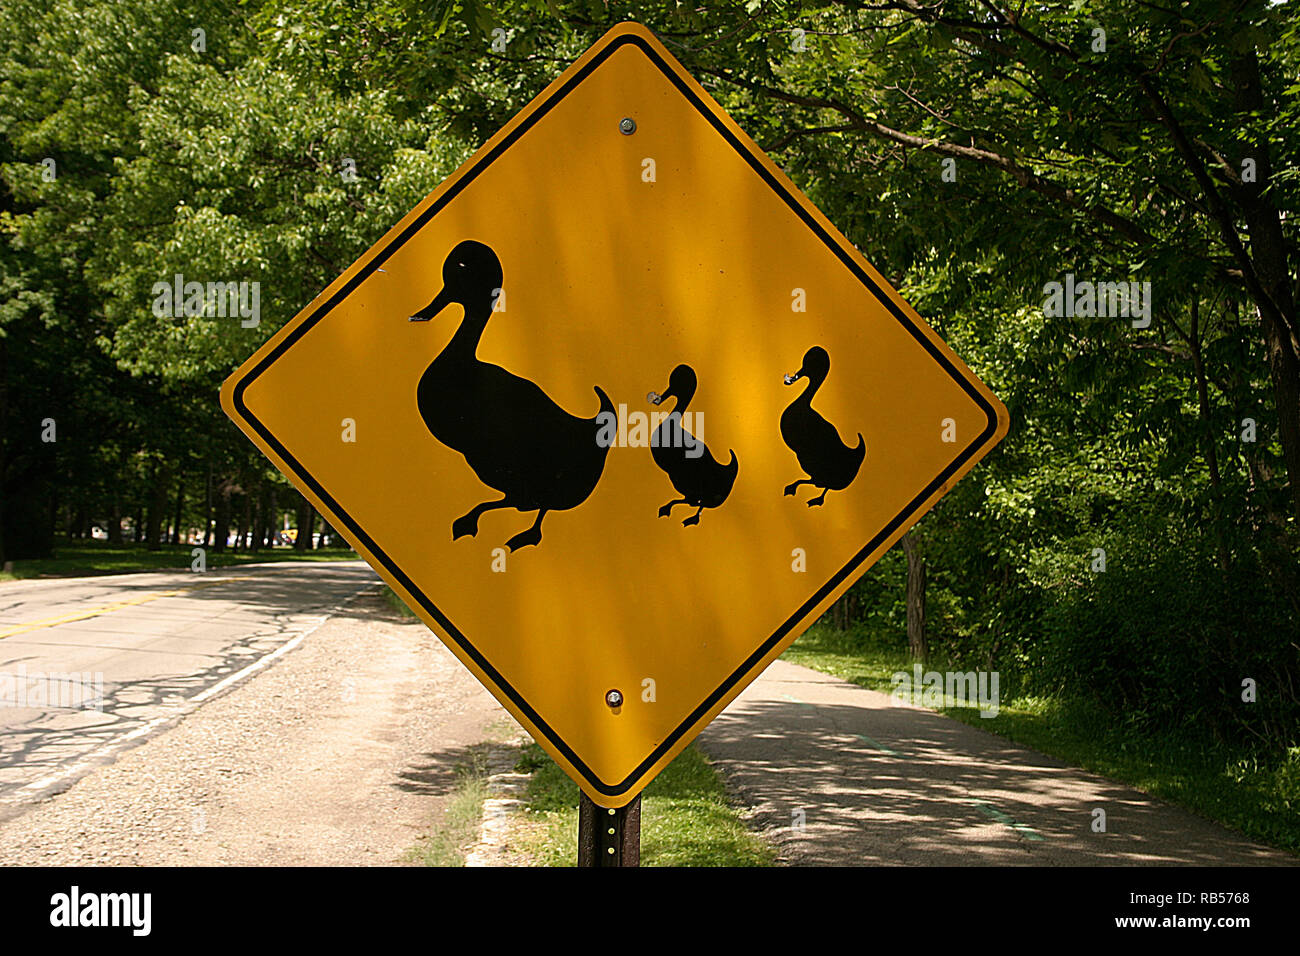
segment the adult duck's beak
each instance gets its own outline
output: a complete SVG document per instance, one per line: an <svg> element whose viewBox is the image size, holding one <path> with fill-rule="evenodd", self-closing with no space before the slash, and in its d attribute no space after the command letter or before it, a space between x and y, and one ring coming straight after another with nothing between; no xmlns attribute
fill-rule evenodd
<svg viewBox="0 0 1300 956"><path fill-rule="evenodd" d="M442 289L428 305L413 315L409 317L409 321L427 321L435 317L452 302L452 293L445 285Z"/></svg>
<svg viewBox="0 0 1300 956"><path fill-rule="evenodd" d="M788 386L793 384L806 374L802 368L794 374L786 374L783 378L784 384Z"/></svg>
<svg viewBox="0 0 1300 956"><path fill-rule="evenodd" d="M653 391L647 394L647 399L654 405L659 405L673 395L671 387L661 394Z"/></svg>

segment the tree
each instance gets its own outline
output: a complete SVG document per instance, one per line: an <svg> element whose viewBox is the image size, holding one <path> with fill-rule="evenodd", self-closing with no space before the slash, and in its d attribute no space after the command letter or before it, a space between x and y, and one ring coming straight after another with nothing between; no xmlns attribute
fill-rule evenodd
<svg viewBox="0 0 1300 956"><path fill-rule="evenodd" d="M922 662L929 656L925 628L926 575L924 561L914 528L903 536L900 542L906 556L907 564L906 604L907 610L907 635L909 650L914 659Z"/></svg>

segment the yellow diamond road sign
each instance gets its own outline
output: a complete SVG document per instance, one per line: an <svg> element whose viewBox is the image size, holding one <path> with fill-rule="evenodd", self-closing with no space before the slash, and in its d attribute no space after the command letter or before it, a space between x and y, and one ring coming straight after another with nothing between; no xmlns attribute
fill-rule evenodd
<svg viewBox="0 0 1300 956"><path fill-rule="evenodd" d="M1007 432L1006 409L648 32L629 23L606 35L232 375L221 391L225 411L600 806L622 807Z"/></svg>

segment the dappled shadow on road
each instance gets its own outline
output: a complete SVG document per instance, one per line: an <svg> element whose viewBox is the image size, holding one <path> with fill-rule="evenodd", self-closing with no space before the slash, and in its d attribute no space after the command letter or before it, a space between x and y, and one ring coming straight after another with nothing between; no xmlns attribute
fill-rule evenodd
<svg viewBox="0 0 1300 956"><path fill-rule="evenodd" d="M332 610L339 616L374 616L369 611L362 613L343 603L359 589L369 584L379 586L380 578L366 566L354 564L337 564L332 563L286 564L224 569L204 574L193 574L192 582L183 579L179 586L192 588L180 596L201 601L232 602L270 612L310 613ZM155 585L145 591L162 589Z"/></svg>
<svg viewBox="0 0 1300 956"><path fill-rule="evenodd" d="M228 604L274 613L309 613L335 609L343 615L352 613L344 603L360 589L381 584L381 579L363 562L284 563L216 569L204 572L182 571L151 571L68 581L52 580L37 590L27 589L6 593L7 600L0 606L0 620L13 627L86 613L102 617L120 615L125 609L151 609L159 602L199 601L199 605ZM227 615L234 609L226 608L220 612Z"/></svg>
<svg viewBox="0 0 1300 956"><path fill-rule="evenodd" d="M737 799L755 808L754 819L779 844L783 857L793 864L1036 865L1247 864L1295 862L1283 854L1253 846L1244 837L1135 791L929 711L889 706L887 697L837 682L830 689L820 675L802 689L798 680L780 680L777 695L767 686L763 699L742 698L717 719L701 738L703 748L724 772ZM1092 830L1098 809L1105 811L1106 833ZM828 689L837 700L802 703L798 696L825 696Z"/></svg>
<svg viewBox="0 0 1300 956"><path fill-rule="evenodd" d="M4 672L31 675L49 673L55 691L28 706L10 708L0 729L0 798L16 798L18 788L66 771L72 762L90 760L85 770L96 763L99 752L137 732L144 734L162 728L158 722L178 716L200 695L311 628L325 616L407 621L374 591L357 593L379 583L372 571L361 565L301 564L258 568L242 567L204 574L178 574L142 582L132 576L104 580L112 586L110 600L123 605L100 614L18 634L4 643ZM50 664L85 648L117 654L103 673L74 671L69 665ZM31 677L35 687L50 683ZM61 702L55 699L60 692L70 696Z"/></svg>
<svg viewBox="0 0 1300 956"><path fill-rule="evenodd" d="M399 782L393 786L405 792L434 797L448 795L470 776L483 774L493 747L490 743L478 743L420 754L411 761L410 765L398 774Z"/></svg>
<svg viewBox="0 0 1300 956"><path fill-rule="evenodd" d="M191 654L195 668L187 673L169 673L116 681L112 674L71 673L50 675L77 684L64 690L70 697L61 702L54 698L35 707L13 709L8 725L0 728L0 796L9 796L14 789L66 768L70 761L87 758L131 734L165 726L157 723L178 716L191 706L193 698L247 667L302 631L303 625L288 614L258 621L255 631L235 640L226 638L210 647L196 647ZM110 645L102 633L82 643ZM147 649L133 649L133 654L148 653Z"/></svg>

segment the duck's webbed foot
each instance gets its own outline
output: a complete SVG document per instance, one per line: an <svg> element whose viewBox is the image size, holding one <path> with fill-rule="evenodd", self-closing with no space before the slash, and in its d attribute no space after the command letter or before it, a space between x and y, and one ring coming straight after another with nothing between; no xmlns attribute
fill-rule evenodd
<svg viewBox="0 0 1300 956"><path fill-rule="evenodd" d="M658 510L658 517L665 517L669 516L673 508L677 505L690 503L685 499L676 499L662 506Z"/></svg>
<svg viewBox="0 0 1300 956"><path fill-rule="evenodd" d="M809 479L800 479L784 487L784 496L790 496L794 495L799 487L806 484L813 484Z"/></svg>
<svg viewBox="0 0 1300 956"><path fill-rule="evenodd" d="M823 504L827 493L827 489L823 489L821 495L811 499L806 503L810 507L819 506Z"/></svg>
<svg viewBox="0 0 1300 956"><path fill-rule="evenodd" d="M476 506L469 512L454 521L452 525L453 541L465 536L473 536L477 535L479 517L487 511L511 506L504 497L496 501L482 503Z"/></svg>
<svg viewBox="0 0 1300 956"><path fill-rule="evenodd" d="M523 547L538 545L542 539L541 530L541 524L546 511L542 509L531 527L517 534L509 539L506 544L510 551L513 552Z"/></svg>
<svg viewBox="0 0 1300 956"><path fill-rule="evenodd" d="M683 521L683 526L687 526L698 525L703 507L699 507L695 514Z"/></svg>
<svg viewBox="0 0 1300 956"><path fill-rule="evenodd" d="M453 541L467 535L472 537L477 534L479 513L475 510L457 519L452 523L452 531Z"/></svg>

